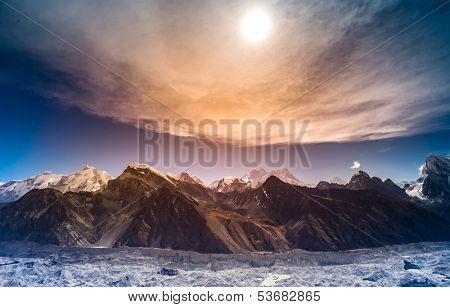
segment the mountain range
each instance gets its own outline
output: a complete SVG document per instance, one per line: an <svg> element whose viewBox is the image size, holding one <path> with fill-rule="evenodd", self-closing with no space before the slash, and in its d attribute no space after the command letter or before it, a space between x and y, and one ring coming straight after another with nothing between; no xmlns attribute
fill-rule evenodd
<svg viewBox="0 0 450 307"><path fill-rule="evenodd" d="M382 193L396 198L403 199L407 199L409 198L405 190L396 185L392 180L388 179L384 181L377 177L371 177L366 173L362 171L358 171L355 175L353 175L349 183L347 184L330 183L323 181L319 182L319 183L316 187L323 190L332 189L362 190L375 190Z"/></svg>
<svg viewBox="0 0 450 307"><path fill-rule="evenodd" d="M71 191L72 192L94 192L104 188L112 177L104 171L99 171L93 167L89 166L85 166L83 169L76 173L68 175L62 175L54 174L48 171L36 176L20 181L11 181L0 185L0 203L6 203L14 201L18 199L33 189L46 189L51 188L59 191L63 193Z"/></svg>
<svg viewBox="0 0 450 307"><path fill-rule="evenodd" d="M17 200L0 207L0 241L25 240L46 244L91 247L150 247L197 251L204 253L240 253L284 251L297 248L313 251L341 250L426 241L444 241L450 239L450 224L448 219L429 207L415 202L399 187L389 180L382 181L363 172L356 173L347 185L321 183L315 188L293 184L291 176L284 171L274 172L264 179L268 172L259 168L243 177L230 180L224 179L213 187L206 187L200 180L185 173L175 176L161 172L145 164L132 163L117 178L103 177L107 182L92 179L98 171L87 167L79 173L92 174L84 176L72 175L52 181L49 173L41 180L48 183L46 187L31 190ZM430 162L427 166L427 174L443 170ZM68 178L91 178L87 180L73 181ZM93 188L89 191L87 181ZM240 183L247 183L243 189Z"/></svg>
<svg viewBox="0 0 450 307"><path fill-rule="evenodd" d="M263 184L270 176L274 176L287 183L298 186L305 186L306 184L302 181L294 176L288 169L277 169L267 172L263 167L257 167L246 174L240 178L234 177L227 177L214 181L209 187L219 192L240 191L250 188L255 188Z"/></svg>

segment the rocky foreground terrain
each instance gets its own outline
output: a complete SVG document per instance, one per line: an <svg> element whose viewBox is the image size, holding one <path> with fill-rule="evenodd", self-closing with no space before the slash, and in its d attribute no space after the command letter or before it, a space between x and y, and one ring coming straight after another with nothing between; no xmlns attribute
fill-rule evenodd
<svg viewBox="0 0 450 307"><path fill-rule="evenodd" d="M211 255L179 251L143 248L85 249L18 243L0 243L0 286L187 286L369 286L389 286L418 287L450 286L450 243L424 243L340 252L310 252L298 250L275 254L219 255Z"/></svg>

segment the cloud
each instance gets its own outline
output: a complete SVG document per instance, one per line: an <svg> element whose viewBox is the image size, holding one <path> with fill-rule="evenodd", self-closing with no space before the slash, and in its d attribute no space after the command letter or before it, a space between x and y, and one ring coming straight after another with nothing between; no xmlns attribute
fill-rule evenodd
<svg viewBox="0 0 450 307"><path fill-rule="evenodd" d="M353 161L353 165L349 168L354 169L358 169L362 166L361 165L359 161Z"/></svg>
<svg viewBox="0 0 450 307"><path fill-rule="evenodd" d="M24 54L28 65L20 65L21 61L2 61L0 80L33 90L60 103L74 105L89 113L131 124L141 117L180 119L180 115L196 123L204 119L264 119L281 109L276 118L311 122L303 142L337 142L382 139L442 129L450 124L441 118L450 112L450 58L447 53L450 41L450 32L441 30L450 27L450 21L443 12L438 12L424 22L391 41L368 57L339 74L335 73L434 8L441 1L397 0L375 1L283 1L265 0L259 1L273 17L276 30L268 40L256 46L246 43L240 35L239 18L253 1L232 0L228 1L197 0L187 1L115 1L107 6L101 1L80 1L67 5L60 1L48 0L44 2L14 1L14 5L118 74L119 78L4 7L0 12L0 38L2 55ZM270 142L284 141L273 137ZM319 84L323 85L312 91Z"/></svg>
<svg viewBox="0 0 450 307"><path fill-rule="evenodd" d="M419 166L418 171L420 177L421 175L421 177L425 175L424 171L425 169L426 164L421 164L423 165Z"/></svg>

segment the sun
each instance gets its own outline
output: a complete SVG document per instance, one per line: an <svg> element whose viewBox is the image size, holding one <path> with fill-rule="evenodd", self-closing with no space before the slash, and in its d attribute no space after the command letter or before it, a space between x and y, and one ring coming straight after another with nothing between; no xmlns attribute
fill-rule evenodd
<svg viewBox="0 0 450 307"><path fill-rule="evenodd" d="M241 28L242 34L247 41L254 43L259 43L265 39L271 34L272 30L272 21L270 16L264 9L260 8L253 8L247 11L242 20Z"/></svg>

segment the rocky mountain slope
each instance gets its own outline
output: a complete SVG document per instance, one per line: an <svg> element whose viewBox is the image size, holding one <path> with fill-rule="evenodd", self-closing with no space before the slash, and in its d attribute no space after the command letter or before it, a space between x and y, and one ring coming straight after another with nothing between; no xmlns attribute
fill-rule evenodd
<svg viewBox="0 0 450 307"><path fill-rule="evenodd" d="M406 191L410 196L426 201L445 203L450 203L450 157L431 154L427 157L425 164L421 168L421 176L415 183L405 186Z"/></svg>
<svg viewBox="0 0 450 307"><path fill-rule="evenodd" d="M410 202L395 198L374 190L323 190L303 188L294 188L272 177L263 186L265 198L262 205L267 211L266 215L272 217L276 223L284 225L287 231L286 235L291 247L309 250L339 250L411 242L435 240L446 240L450 235L439 231L449 231L450 229L447 222L433 213Z"/></svg>
<svg viewBox="0 0 450 307"><path fill-rule="evenodd" d="M317 184L316 188L321 190L334 189L346 189L346 185L331 182L321 181Z"/></svg>
<svg viewBox="0 0 450 307"><path fill-rule="evenodd" d="M360 171L352 177L350 181L346 186L347 189L354 190L376 190L387 195L400 198L406 199L408 197L404 190L395 184L392 180L388 179L384 180L384 181L377 177L371 177L365 172Z"/></svg>
<svg viewBox="0 0 450 307"><path fill-rule="evenodd" d="M160 172L144 164L131 164L118 178L109 181L104 189L94 192L62 192L52 189L32 190L17 201L0 208L0 241L23 240L67 246L102 247L117 247L121 246L150 247L197 251L203 253L243 253L269 251L282 251L297 248L315 251L339 250L424 241L450 240L450 228L449 223L426 208L376 190L322 189L301 187L287 183L272 175L263 184L239 191L234 190L223 192L207 188L188 175L174 176Z"/></svg>
<svg viewBox="0 0 450 307"><path fill-rule="evenodd" d="M146 165L132 164L118 178L110 180L106 188L98 193L62 193L53 189L33 190L19 200L0 209L0 240L29 240L41 243L74 246L116 247L121 246L140 246L166 248L184 250L193 250L205 253L231 253L255 251L270 251L287 250L288 246L283 236L283 231L276 227L248 219L236 213L202 207L195 196L206 189L194 181L176 178L157 171Z"/></svg>
<svg viewBox="0 0 450 307"><path fill-rule="evenodd" d="M245 191L243 190L248 189L252 187L252 183L248 181L245 181L239 178L228 176L230 177L225 177L212 183L209 188L211 188L218 192Z"/></svg>
<svg viewBox="0 0 450 307"><path fill-rule="evenodd" d="M112 177L105 172L101 172L90 166L85 166L83 169L76 173L68 175L60 175L49 172L45 172L41 174L22 181L12 181L5 183L0 186L0 203L5 203L15 201L33 189L46 189L51 188L59 191L63 193L71 191L74 192L80 192L84 191L89 192L93 192L98 191L106 186L108 182Z"/></svg>

